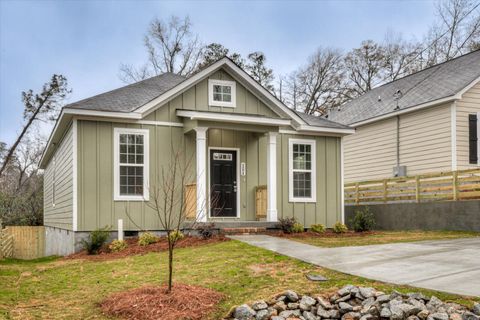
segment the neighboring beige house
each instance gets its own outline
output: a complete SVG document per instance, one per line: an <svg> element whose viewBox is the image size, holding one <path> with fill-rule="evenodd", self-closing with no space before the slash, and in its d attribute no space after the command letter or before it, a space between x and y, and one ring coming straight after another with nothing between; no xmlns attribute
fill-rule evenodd
<svg viewBox="0 0 480 320"><path fill-rule="evenodd" d="M151 200L149 188L161 171L171 161L172 146L194 161L191 183L196 184L196 214L198 221L224 223L234 226L257 221L255 206L256 186L267 185L267 210L263 225L273 225L282 217L294 217L307 227L315 223L322 223L329 227L343 218L342 137L355 132L351 128L328 120L297 113L289 109L230 60L225 57L188 78L168 73L139 82L68 105L63 109L49 140L40 165L45 171L44 196L44 222L47 232L47 254L66 254L78 249L78 240L93 230L108 225L116 227L118 219L123 219L126 231L160 230L159 221L146 203ZM209 194L218 195L217 205L210 206ZM127 206L134 223L124 214Z"/></svg>
<svg viewBox="0 0 480 320"><path fill-rule="evenodd" d="M327 118L356 128L356 134L344 137L344 173L345 183L388 178L398 175L415 175L425 173L466 169L479 167L480 105L480 51L476 51L457 58L434 66L376 88L344 105L338 110L333 110Z"/></svg>

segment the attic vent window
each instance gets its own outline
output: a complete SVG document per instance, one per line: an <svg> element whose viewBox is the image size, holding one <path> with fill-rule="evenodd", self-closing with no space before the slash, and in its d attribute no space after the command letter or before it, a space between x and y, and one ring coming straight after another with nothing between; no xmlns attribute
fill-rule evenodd
<svg viewBox="0 0 480 320"><path fill-rule="evenodd" d="M234 81L216 80L210 79L209 82L209 106L232 107L236 107L236 84Z"/></svg>

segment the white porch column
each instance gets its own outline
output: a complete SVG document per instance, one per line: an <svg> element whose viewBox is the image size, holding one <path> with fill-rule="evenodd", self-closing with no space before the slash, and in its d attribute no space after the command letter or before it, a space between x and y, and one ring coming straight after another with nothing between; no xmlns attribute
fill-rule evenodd
<svg viewBox="0 0 480 320"><path fill-rule="evenodd" d="M267 135L267 221L272 222L277 222L277 157L277 151L276 144L277 132L269 132Z"/></svg>
<svg viewBox="0 0 480 320"><path fill-rule="evenodd" d="M198 127L194 129L196 132L196 193L197 197L196 212L196 218L198 222L207 222L207 199L206 195L207 189L207 183L206 174L207 166L206 155L207 151L206 134L208 128L204 127Z"/></svg>

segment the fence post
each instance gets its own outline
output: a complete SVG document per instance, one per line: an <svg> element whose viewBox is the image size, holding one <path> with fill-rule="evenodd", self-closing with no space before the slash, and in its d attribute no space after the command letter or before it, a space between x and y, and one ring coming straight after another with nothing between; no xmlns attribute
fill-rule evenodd
<svg viewBox="0 0 480 320"><path fill-rule="evenodd" d="M453 200L458 200L458 172L456 171L454 171L452 177L453 175Z"/></svg>
<svg viewBox="0 0 480 320"><path fill-rule="evenodd" d="M388 194L387 187L388 189L387 179L384 179L383 184L383 191L384 203L387 203L388 199Z"/></svg>
<svg viewBox="0 0 480 320"><path fill-rule="evenodd" d="M359 185L358 181L355 185L355 202L358 206L359 202Z"/></svg>
<svg viewBox="0 0 480 320"><path fill-rule="evenodd" d="M420 201L420 181L419 176L415 176L415 194L416 202L419 203Z"/></svg>

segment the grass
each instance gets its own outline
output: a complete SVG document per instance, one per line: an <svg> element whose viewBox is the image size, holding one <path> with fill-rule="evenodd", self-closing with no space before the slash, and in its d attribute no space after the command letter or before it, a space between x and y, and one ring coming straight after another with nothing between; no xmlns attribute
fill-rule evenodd
<svg viewBox="0 0 480 320"><path fill-rule="evenodd" d="M288 237L289 239L321 247L360 246L368 245L394 243L409 242L431 240L443 240L464 238L479 237L480 233L476 232L456 231L378 231L373 233L357 233L353 235L349 234L349 236L327 234L329 235L308 233L308 235L304 234L293 234Z"/></svg>
<svg viewBox="0 0 480 320"><path fill-rule="evenodd" d="M150 284L160 284L166 279L167 253L151 253L143 256L133 256L116 260L97 262L78 260L44 259L26 262L9 260L0 263L0 318L13 319L31 319L40 318L57 319L61 318L76 319L105 319L96 304L111 293ZM232 306L262 298L269 297L288 288L311 294L334 290L346 284L352 284L375 287L386 292L397 290L402 292L419 291L429 295L433 294L443 300L456 302L468 305L480 299L465 297L402 286L396 286L352 276L321 268L235 241L229 241L200 247L176 249L174 281L208 287L223 293L225 297L215 312L211 315L211 319L221 318ZM330 280L320 283L309 282L304 276L308 273L317 273L325 276Z"/></svg>

